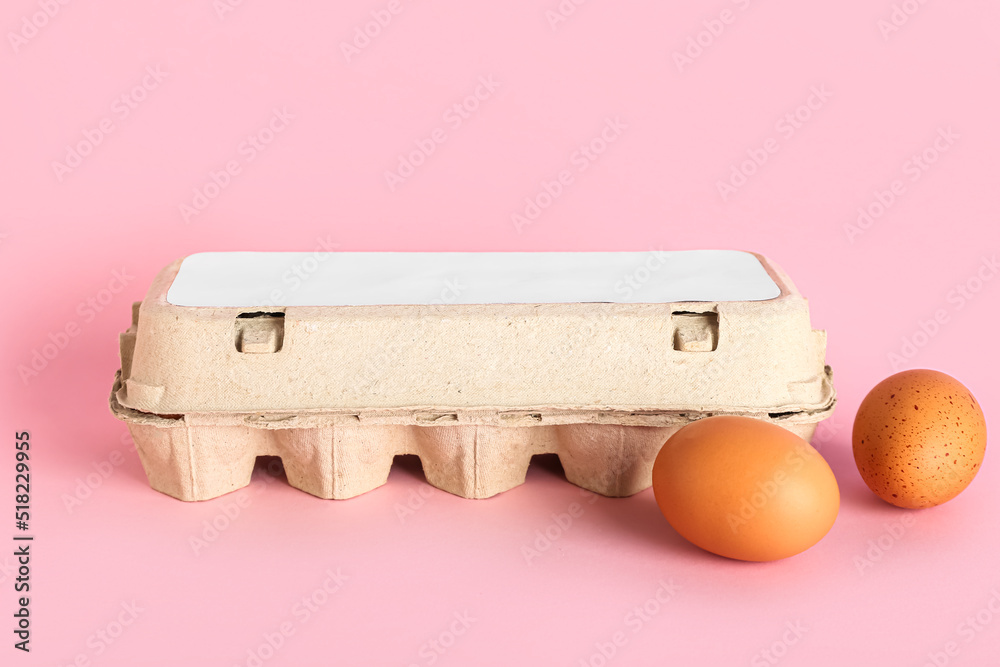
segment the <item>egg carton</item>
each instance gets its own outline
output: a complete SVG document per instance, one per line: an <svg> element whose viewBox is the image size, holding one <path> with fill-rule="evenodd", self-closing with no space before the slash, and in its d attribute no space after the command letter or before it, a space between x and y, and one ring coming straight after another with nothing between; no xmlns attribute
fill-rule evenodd
<svg viewBox="0 0 1000 667"><path fill-rule="evenodd" d="M557 453L568 481L604 496L629 496L650 486L653 460L668 436L687 423L711 415L736 414L773 422L808 440L837 402L830 368L825 363L826 332L811 329L807 302L777 265L752 252L708 251L597 253L199 253L175 262L158 273L143 301L133 304L132 324L120 337L120 364L109 401L113 414L128 425L151 487L187 502L213 498L248 485L258 456L280 456L290 485L322 498L347 499L385 484L395 455L417 454L429 484L465 498L486 498L523 484L532 455Z"/></svg>

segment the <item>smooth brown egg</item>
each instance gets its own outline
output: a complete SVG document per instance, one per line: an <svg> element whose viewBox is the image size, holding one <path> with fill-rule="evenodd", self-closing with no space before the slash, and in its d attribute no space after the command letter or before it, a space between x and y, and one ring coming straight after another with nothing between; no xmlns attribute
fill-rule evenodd
<svg viewBox="0 0 1000 667"><path fill-rule="evenodd" d="M664 516L677 532L694 544L715 554L745 561L772 561L797 554L816 544L833 526L839 510L839 489L833 473L823 457L803 439L780 426L754 418L738 416L715 416L696 421L681 428L665 444L655 460L652 478L655 498Z"/></svg>
<svg viewBox="0 0 1000 667"><path fill-rule="evenodd" d="M984 415L976 399L964 385L949 375L934 370L916 369L896 373L875 386L863 400L855 419L853 434L854 458L861 476L872 491L885 501L903 508L926 508L944 503L961 493L977 474L984 458L986 443L986 427Z"/></svg>

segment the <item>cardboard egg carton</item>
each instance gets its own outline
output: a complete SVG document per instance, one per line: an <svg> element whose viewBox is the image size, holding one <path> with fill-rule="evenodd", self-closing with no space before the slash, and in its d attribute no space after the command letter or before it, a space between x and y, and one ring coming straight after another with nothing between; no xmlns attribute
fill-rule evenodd
<svg viewBox="0 0 1000 667"><path fill-rule="evenodd" d="M466 498L487 498L523 483L532 455L557 453L569 482L606 496L627 496L650 487L652 462L666 438L686 423L715 414L741 414L771 421L807 439L836 404L831 372L825 364L825 332L811 329L807 302L780 269L760 255L733 251L677 251L644 253L201 253L176 261L158 274L143 301L133 305L133 323L120 337L121 365L109 400L113 414L128 424L152 488L185 501L210 499L248 485L257 456L280 456L291 485L322 498L350 498L385 484L395 455L416 454L431 485Z"/></svg>

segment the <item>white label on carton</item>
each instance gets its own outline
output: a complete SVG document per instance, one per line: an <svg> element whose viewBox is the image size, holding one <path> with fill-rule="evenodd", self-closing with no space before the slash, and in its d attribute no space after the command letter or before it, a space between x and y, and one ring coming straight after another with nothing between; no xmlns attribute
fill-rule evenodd
<svg viewBox="0 0 1000 667"><path fill-rule="evenodd" d="M186 256L166 296L169 303L180 306L217 307L356 306L371 305L589 303L667 303L697 301L759 301L778 297L781 291L754 255L733 250L693 250L685 251L613 252L210 252Z"/></svg>

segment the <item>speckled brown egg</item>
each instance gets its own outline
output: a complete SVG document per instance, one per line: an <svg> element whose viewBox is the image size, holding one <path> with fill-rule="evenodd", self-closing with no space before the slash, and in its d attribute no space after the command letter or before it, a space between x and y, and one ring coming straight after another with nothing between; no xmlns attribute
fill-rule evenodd
<svg viewBox="0 0 1000 667"><path fill-rule="evenodd" d="M897 373L884 380L871 390L861 404L854 422L853 437L854 458L862 478L875 494L891 504L905 508L924 508L939 505L955 497L969 485L980 469L986 449L986 428L984 415L976 399L964 385L947 374L931 370L916 369Z"/></svg>

